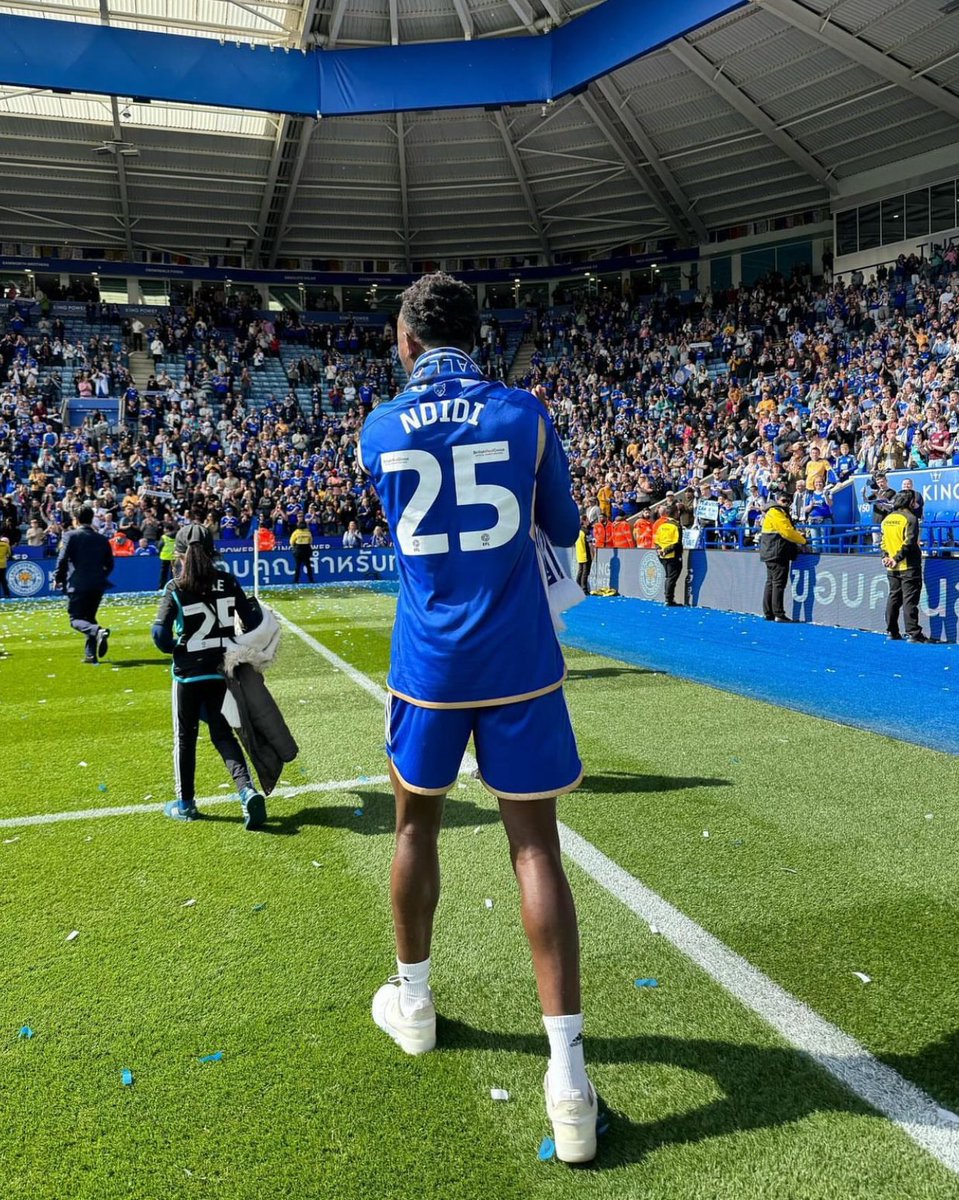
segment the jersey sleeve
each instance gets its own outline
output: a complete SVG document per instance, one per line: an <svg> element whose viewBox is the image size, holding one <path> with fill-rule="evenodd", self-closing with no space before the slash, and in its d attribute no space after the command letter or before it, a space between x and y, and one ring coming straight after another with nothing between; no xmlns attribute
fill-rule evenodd
<svg viewBox="0 0 959 1200"><path fill-rule="evenodd" d="M177 611L177 607L173 592L172 580L164 590L151 632L154 643L163 653L172 653L175 645L174 623Z"/></svg>
<svg viewBox="0 0 959 1200"><path fill-rule="evenodd" d="M566 547L573 546L579 534L580 520L578 508L572 498L572 484L567 459L551 421L546 417L540 417L540 437L542 448L536 473L535 522L554 545Z"/></svg>
<svg viewBox="0 0 959 1200"><path fill-rule="evenodd" d="M234 599L234 612L238 615L244 631L248 632L258 626L262 619L262 613L258 605L254 605L236 579L231 574L230 578L232 583Z"/></svg>

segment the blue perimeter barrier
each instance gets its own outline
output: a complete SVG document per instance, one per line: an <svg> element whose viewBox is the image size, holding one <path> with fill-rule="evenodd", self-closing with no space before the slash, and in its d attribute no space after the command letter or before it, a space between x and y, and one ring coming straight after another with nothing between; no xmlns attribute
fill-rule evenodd
<svg viewBox="0 0 959 1200"><path fill-rule="evenodd" d="M317 584L398 580L393 549L315 549L312 557ZM53 589L55 558L18 557L8 566L8 584L15 599L40 598L62 595ZM111 580L111 590L122 593L148 593L157 591L161 570L159 557L117 558ZM295 575L291 552L279 550L259 554L259 586L264 587L292 584ZM253 549L221 554L222 562L249 592L253 586Z"/></svg>
<svg viewBox="0 0 959 1200"><path fill-rule="evenodd" d="M799 622L885 633L885 608L889 583L880 558L874 555L801 555L792 566L786 594L787 614ZM695 549L686 553L690 601L695 607L761 615L766 572L758 554ZM654 550L601 550L596 552L590 577L591 589L610 588L627 598L657 601L663 600L664 570ZM920 616L932 639L956 643L959 626L959 559L925 558Z"/></svg>

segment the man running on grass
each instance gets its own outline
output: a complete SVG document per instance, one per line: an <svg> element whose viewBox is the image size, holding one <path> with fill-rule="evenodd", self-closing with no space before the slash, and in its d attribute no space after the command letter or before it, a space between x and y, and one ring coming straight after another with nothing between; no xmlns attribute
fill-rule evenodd
<svg viewBox="0 0 959 1200"><path fill-rule="evenodd" d="M566 459L548 415L531 394L486 381L471 355L480 322L472 289L442 272L423 277L404 293L397 331L399 355L411 378L404 393L376 408L366 422L360 440L361 464L372 480L395 538L401 583L393 634L387 712L387 750L396 802L396 840L391 885L399 976L381 988L373 999L373 1020L410 1055L431 1050L436 1043L436 1016L429 979L432 925L439 892L438 839L445 795L454 784L472 734L482 782L497 797L520 890L522 918L530 947L551 1052L544 1090L558 1158L579 1163L595 1157L597 1101L584 1066L577 917L561 860L554 799L579 785L583 771L562 690L565 666L552 623L533 535L538 526L555 545L573 546L580 526Z"/></svg>

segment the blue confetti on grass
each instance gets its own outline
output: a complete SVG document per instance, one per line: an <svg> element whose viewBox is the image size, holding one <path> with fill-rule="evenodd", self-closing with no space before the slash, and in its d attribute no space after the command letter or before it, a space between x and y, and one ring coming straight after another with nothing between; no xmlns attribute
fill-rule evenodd
<svg viewBox="0 0 959 1200"><path fill-rule="evenodd" d="M198 1057L198 1062L203 1063L213 1063L220 1062L223 1057L223 1052L219 1051L214 1053Z"/></svg>
<svg viewBox="0 0 959 1200"><path fill-rule="evenodd" d="M543 1162L551 1160L555 1154L555 1144L553 1139L549 1137L544 1137L541 1142L538 1151L538 1159Z"/></svg>
<svg viewBox="0 0 959 1200"><path fill-rule="evenodd" d="M597 1136L602 1137L608 1132L610 1127L608 1115L605 1113L600 1113L597 1119L597 1124L596 1128Z"/></svg>
<svg viewBox="0 0 959 1200"><path fill-rule="evenodd" d="M132 1086L134 1079L132 1071L128 1069L123 1069L121 1076L122 1086Z"/></svg>
<svg viewBox="0 0 959 1200"><path fill-rule="evenodd" d="M267 902L263 902L254 905L251 911L255 913L262 911L267 907Z"/></svg>
<svg viewBox="0 0 959 1200"><path fill-rule="evenodd" d="M107 790L107 786L104 782L98 785L98 791L104 794Z"/></svg>
<svg viewBox="0 0 959 1200"><path fill-rule="evenodd" d="M32 1028L27 1025L25 1025L19 1029L17 1036L20 1038L29 1040L33 1038L34 1032Z"/></svg>
<svg viewBox="0 0 959 1200"><path fill-rule="evenodd" d="M638 988L658 988L658 980L654 978L639 978L634 981L634 986Z"/></svg>
<svg viewBox="0 0 959 1200"><path fill-rule="evenodd" d="M354 816L361 817L364 815L364 809L361 807L357 807L359 808L354 809Z"/></svg>

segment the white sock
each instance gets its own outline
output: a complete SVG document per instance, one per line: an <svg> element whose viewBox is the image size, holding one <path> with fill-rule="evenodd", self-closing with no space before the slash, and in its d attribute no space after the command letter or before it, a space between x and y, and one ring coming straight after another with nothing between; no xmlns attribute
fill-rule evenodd
<svg viewBox="0 0 959 1200"><path fill-rule="evenodd" d="M588 1093L588 1081L585 1068L583 1042L583 1014L544 1017L543 1021L549 1039L550 1055L548 1071L548 1081L551 1095L557 1099L563 1091L580 1091L585 1097Z"/></svg>
<svg viewBox="0 0 959 1200"><path fill-rule="evenodd" d="M430 999L430 990L428 984L430 969L430 960L428 956L424 961L417 963L404 963L397 959L398 974L400 979L400 1004L404 1012L408 1012L417 1002Z"/></svg>

